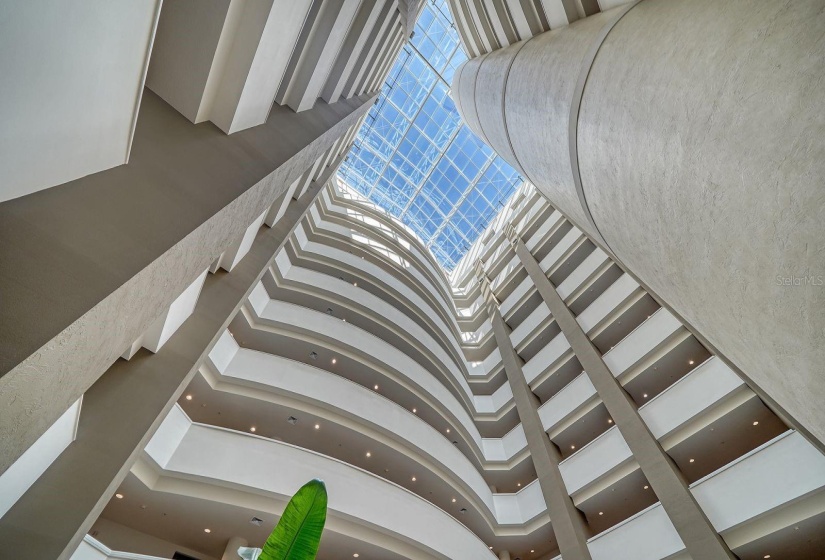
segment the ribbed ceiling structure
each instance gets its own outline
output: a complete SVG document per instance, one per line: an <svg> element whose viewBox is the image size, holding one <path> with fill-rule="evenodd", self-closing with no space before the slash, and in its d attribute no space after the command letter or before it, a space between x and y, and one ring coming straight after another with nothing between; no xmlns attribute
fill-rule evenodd
<svg viewBox="0 0 825 560"><path fill-rule="evenodd" d="M479 140L461 120L449 93L450 84L456 68L467 59L445 1L439 0L426 4L418 21L411 41L402 50L383 88L379 102L370 112L350 155L341 167L340 177L344 182L382 207L417 233L445 270L451 271L522 181L518 173Z"/></svg>

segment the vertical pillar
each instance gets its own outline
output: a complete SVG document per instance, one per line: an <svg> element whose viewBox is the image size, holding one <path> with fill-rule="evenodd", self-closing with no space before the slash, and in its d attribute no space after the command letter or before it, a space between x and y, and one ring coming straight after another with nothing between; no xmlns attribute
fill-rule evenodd
<svg viewBox="0 0 825 560"><path fill-rule="evenodd" d="M334 94L348 98L355 94L355 86L360 81L367 69L370 61L373 57L382 39L390 28L391 22L397 20L397 1L393 0L384 3L382 10L365 46L361 51L354 67L349 73L345 83L337 87Z"/></svg>
<svg viewBox="0 0 825 560"><path fill-rule="evenodd" d="M281 102L298 112L312 108L320 95L345 39L360 2L356 0L340 0L335 2L325 2L321 4L320 10L314 20L306 46L301 50L294 71L290 76Z"/></svg>
<svg viewBox="0 0 825 560"><path fill-rule="evenodd" d="M387 2L379 2L375 0L364 0L361 4L345 41L321 93L321 97L328 103L333 103L340 99L341 93L351 73L356 68L356 64L378 19L382 9Z"/></svg>
<svg viewBox="0 0 825 560"><path fill-rule="evenodd" d="M241 560L238 551L239 547L248 547L248 541L241 537L231 537L228 542L225 550L220 560Z"/></svg>
<svg viewBox="0 0 825 560"><path fill-rule="evenodd" d="M559 467L561 455L544 430L538 411L538 400L528 385L522 369L522 361L513 347L510 337L510 330L504 321L491 289L489 280L479 265L478 274L497 346L501 354L506 376L512 391L516 407L526 438L529 451L536 470L541 490L549 511L552 524L564 560L592 560L586 543L589 530L581 513L575 506L566 489Z"/></svg>
<svg viewBox="0 0 825 560"><path fill-rule="evenodd" d="M504 550L499 552L499 560L511 560L511 557L509 551Z"/></svg>
<svg viewBox="0 0 825 560"><path fill-rule="evenodd" d="M639 414L638 408L605 363L598 349L594 346L523 241L512 226L507 228L507 233L520 260L583 367L612 418L675 527L691 556L697 559L735 559L725 542L716 531L692 494L681 472L653 435Z"/></svg>

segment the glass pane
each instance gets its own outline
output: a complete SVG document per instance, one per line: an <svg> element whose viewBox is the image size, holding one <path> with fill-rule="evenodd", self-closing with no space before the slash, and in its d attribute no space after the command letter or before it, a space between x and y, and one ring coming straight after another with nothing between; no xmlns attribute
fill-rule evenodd
<svg viewBox="0 0 825 560"><path fill-rule="evenodd" d="M454 72L468 58L462 49L445 0L433 0L427 2L417 22L414 37L401 51L390 72L379 98L359 132L352 150L339 169L339 178L410 227L431 250L436 259L445 270L451 271L522 181L516 172L485 145L462 123L449 92Z"/></svg>

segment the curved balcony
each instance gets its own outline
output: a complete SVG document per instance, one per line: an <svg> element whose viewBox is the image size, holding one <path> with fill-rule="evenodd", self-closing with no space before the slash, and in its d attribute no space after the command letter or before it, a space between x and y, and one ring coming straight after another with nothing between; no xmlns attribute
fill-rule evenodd
<svg viewBox="0 0 825 560"><path fill-rule="evenodd" d="M436 399L455 413L460 409L468 413L460 415L462 423L467 430L475 430L472 417L496 418L513 409L512 394L509 385L503 385L492 395L474 395L466 379L454 373L456 395L417 362L393 346L372 334L356 326L326 314L296 305L270 299L263 286L259 283L250 296L249 301L259 320L259 327L284 328L293 333L303 333L317 340L319 344L328 343L341 349L354 356L360 353L369 361L377 361L385 365L385 370L395 371Z"/></svg>
<svg viewBox="0 0 825 560"><path fill-rule="evenodd" d="M146 448L144 461L133 470L149 487L164 491L197 496L209 500L241 502L251 493L265 496L271 508L281 511L289 497L308 479L321 478L326 482L329 493L329 508L326 531L345 533L383 547L393 554L403 550L410 558L437 558L448 560L495 558L485 543L451 516L415 494L372 474L337 460L290 445L249 434L192 423L179 407L174 407Z"/></svg>
<svg viewBox="0 0 825 560"><path fill-rule="evenodd" d="M387 446L437 476L480 510L493 530L499 525L519 526L531 521L546 510L539 488L528 485L515 494L492 493L489 484L471 461L440 432L431 426L419 416L378 393L330 372L296 361L239 347L231 336L224 334L210 356L216 372L201 371L213 389L262 401L289 402L295 407L354 430L376 442ZM503 438L483 438L480 447L483 456L477 457L483 469L509 469L524 457L526 450L525 436L519 426Z"/></svg>
<svg viewBox="0 0 825 560"><path fill-rule="evenodd" d="M825 458L798 433L788 431L692 485L691 490L713 525L735 553L786 527L792 528L825 512ZM588 545L594 560L656 560L675 557L684 551L684 546L661 505L657 503L590 540ZM781 548L750 550L749 558L781 556L783 542L774 540L774 546ZM794 558L813 558L806 555L806 544L796 538Z"/></svg>

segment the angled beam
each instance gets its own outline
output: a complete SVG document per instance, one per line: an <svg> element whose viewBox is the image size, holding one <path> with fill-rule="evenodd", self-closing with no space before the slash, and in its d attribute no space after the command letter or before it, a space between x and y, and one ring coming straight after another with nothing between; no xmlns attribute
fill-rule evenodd
<svg viewBox="0 0 825 560"><path fill-rule="evenodd" d="M502 317L490 286L490 282L479 262L478 276L486 302L494 336L502 358L507 379L512 391L518 414L527 440L527 444L550 516L553 528L561 553L565 560L592 560L587 544L589 528L582 514L575 506L567 490L559 468L561 455L544 430L538 411L538 399L530 388L522 369L522 362L512 345L509 328Z"/></svg>
<svg viewBox="0 0 825 560"><path fill-rule="evenodd" d="M662 447L639 414L638 408L605 363L601 356L536 260L511 225L507 232L518 256L539 293L564 334L635 458L692 557L710 560L734 560L735 557L699 505L678 468Z"/></svg>

